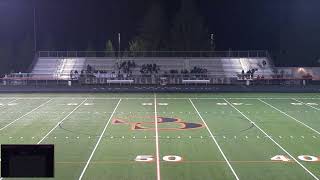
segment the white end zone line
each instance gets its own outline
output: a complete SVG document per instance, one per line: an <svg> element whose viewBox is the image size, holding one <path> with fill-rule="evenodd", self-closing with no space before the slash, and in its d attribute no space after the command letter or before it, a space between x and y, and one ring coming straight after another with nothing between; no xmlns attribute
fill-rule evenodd
<svg viewBox="0 0 320 180"><path fill-rule="evenodd" d="M313 105L307 104L294 98L291 99L294 100L303 104L317 110L320 110L320 109L312 106Z"/></svg>
<svg viewBox="0 0 320 180"><path fill-rule="evenodd" d="M43 106L47 104L54 99L51 99L49 100L44 103L43 103L37 107L30 111L18 118L8 124L1 128L0 127L0 131L1 131L17 121L30 114Z"/></svg>
<svg viewBox="0 0 320 180"><path fill-rule="evenodd" d="M304 123L293 117L277 108L266 102L260 99L257 99L260 101L272 108L278 111L288 117L294 120L299 123L308 128L314 132L320 135L320 132L316 130Z"/></svg>
<svg viewBox="0 0 320 180"><path fill-rule="evenodd" d="M156 156L157 161L156 163L157 165L156 164L157 172L157 180L160 180L161 179L160 172L160 165L159 148L159 142L158 127L157 106L157 100L155 92L154 95L154 113L155 113L154 117L155 125L156 141L156 154L157 158Z"/></svg>
<svg viewBox="0 0 320 180"><path fill-rule="evenodd" d="M104 133L105 133L108 126L111 120L119 105L122 99L119 99L119 100L113 111L108 120L101 134L100 135L100 136L91 154L84 168L81 173L81 176L80 174L79 180L81 180L84 175L87 168L90 163L91 160L96 150L99 145L101 140L103 137Z"/></svg>
<svg viewBox="0 0 320 180"><path fill-rule="evenodd" d="M210 135L218 148L223 157L227 163L230 169L237 180L239 180L239 177L238 176L231 165L229 161L225 155L217 141L213 135L211 131L202 117L198 110L190 98L189 100L193 107L196 111L198 115L206 127L208 131L210 134Z"/></svg>
<svg viewBox="0 0 320 180"><path fill-rule="evenodd" d="M308 173L315 179L318 180L320 179L315 175L302 164L293 156L278 143L262 129L253 121L250 119L243 113L228 101L225 99L224 99L228 104L238 112L250 122L253 123L256 128L257 128L267 137L283 151L289 156L298 164Z"/></svg>
<svg viewBox="0 0 320 180"><path fill-rule="evenodd" d="M76 107L67 115L60 121L55 125L57 126L54 126L41 140L36 144L40 144L49 134L52 134L50 133L60 125L58 124L60 124L66 119L75 111L84 103L88 100L86 99L84 100Z"/></svg>

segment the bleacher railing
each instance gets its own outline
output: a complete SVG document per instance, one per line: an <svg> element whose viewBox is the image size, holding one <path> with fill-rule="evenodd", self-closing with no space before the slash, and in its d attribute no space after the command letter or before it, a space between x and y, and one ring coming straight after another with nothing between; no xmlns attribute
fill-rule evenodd
<svg viewBox="0 0 320 180"><path fill-rule="evenodd" d="M253 50L251 51L120 51L122 52L114 51L38 51L38 57L112 57L116 58L137 57L179 57L183 58L202 57L243 57L243 58L250 57L263 57L270 58L268 51L264 50Z"/></svg>
<svg viewBox="0 0 320 180"><path fill-rule="evenodd" d="M302 78L301 79L293 78L282 78L276 79L272 78L260 79L247 79L231 78L211 76L201 75L196 75L187 77L182 75L177 75L175 76L135 76L123 78L124 77L111 78L107 78L85 77L80 78L71 80L65 80L53 78L44 79L32 77L18 77L0 78L0 87L7 86L49 87L64 87L73 86L81 88L84 87L89 87L89 85L94 85L91 87L101 87L115 85L125 85L133 87L139 87L142 85L158 85L156 86L166 85L170 86L171 85L246 85L250 80L250 85L303 85L307 80L309 84L319 84L320 80L314 80Z"/></svg>

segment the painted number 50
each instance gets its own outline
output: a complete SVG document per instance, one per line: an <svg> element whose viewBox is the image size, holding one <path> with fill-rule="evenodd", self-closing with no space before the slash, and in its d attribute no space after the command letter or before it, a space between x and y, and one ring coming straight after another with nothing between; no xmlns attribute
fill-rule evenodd
<svg viewBox="0 0 320 180"><path fill-rule="evenodd" d="M155 157L151 155L138 155L135 159L135 161L140 162L151 162L155 160ZM162 159L165 161L170 162L177 162L182 161L182 157L174 155L166 155L165 157L164 155Z"/></svg>

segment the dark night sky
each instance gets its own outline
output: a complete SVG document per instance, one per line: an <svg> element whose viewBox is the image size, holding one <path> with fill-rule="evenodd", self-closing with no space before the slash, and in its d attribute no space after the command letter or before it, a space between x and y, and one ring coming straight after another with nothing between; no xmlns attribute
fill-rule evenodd
<svg viewBox="0 0 320 180"><path fill-rule="evenodd" d="M320 56L320 0L315 0L197 0L200 12L204 17L209 30L215 34L217 46L217 50L226 50L230 48L234 50L265 49L270 51L278 57L275 59L287 59L282 62L294 64L301 62L310 61L310 63ZM106 40L111 38L115 43L117 31L122 33L122 43L126 44L137 33L137 29L145 12L153 0L40 0L36 0L40 50L45 47L45 39L51 37L57 42L55 45L58 49L65 50L85 50L89 40L93 42L97 50L101 50ZM0 38L3 43L18 43L27 33L32 34L33 29L32 18L33 13L31 0L0 0ZM179 0L163 0L168 15L171 16L179 9ZM282 52L281 56L278 55Z"/></svg>

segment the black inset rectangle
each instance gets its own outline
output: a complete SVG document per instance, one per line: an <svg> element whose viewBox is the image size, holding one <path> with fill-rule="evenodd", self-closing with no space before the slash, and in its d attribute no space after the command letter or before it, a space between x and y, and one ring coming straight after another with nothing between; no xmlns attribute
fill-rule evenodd
<svg viewBox="0 0 320 180"><path fill-rule="evenodd" d="M7 178L14 177L21 177L25 178L34 177L54 177L54 145L1 145L1 177Z"/></svg>

